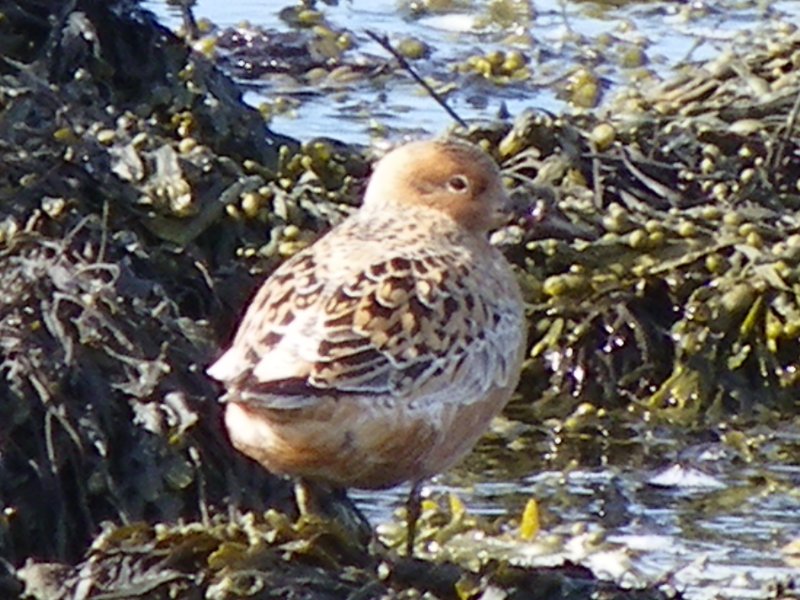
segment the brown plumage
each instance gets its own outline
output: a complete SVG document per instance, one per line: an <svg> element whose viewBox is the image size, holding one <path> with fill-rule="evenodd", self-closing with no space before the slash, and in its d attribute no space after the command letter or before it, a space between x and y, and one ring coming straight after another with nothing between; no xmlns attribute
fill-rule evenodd
<svg viewBox="0 0 800 600"><path fill-rule="evenodd" d="M467 452L508 400L517 383L525 346L525 325L519 287L505 258L487 241L487 232L502 223L508 201L495 162L480 149L464 142L425 141L407 144L387 154L377 165L360 209L322 238L281 265L263 284L248 308L232 345L207 372L227 386L225 422L234 446L274 473L296 476L338 487L383 488L411 480L415 484L451 466Z"/></svg>

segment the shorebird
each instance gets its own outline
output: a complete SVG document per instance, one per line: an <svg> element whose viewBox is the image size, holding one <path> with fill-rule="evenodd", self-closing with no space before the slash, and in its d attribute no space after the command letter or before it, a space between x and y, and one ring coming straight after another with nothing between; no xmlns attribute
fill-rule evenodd
<svg viewBox="0 0 800 600"><path fill-rule="evenodd" d="M411 481L407 513L407 555L412 554L422 481L449 468L469 451L510 398L518 382L527 340L520 288L503 254L488 242L488 232L507 221L509 201L496 163L477 146L461 141L418 141L399 146L376 164L360 208L323 237L279 266L254 295L230 347L206 372L225 386L225 424L234 447L274 473L321 483L334 489L355 488L382 489Z"/></svg>

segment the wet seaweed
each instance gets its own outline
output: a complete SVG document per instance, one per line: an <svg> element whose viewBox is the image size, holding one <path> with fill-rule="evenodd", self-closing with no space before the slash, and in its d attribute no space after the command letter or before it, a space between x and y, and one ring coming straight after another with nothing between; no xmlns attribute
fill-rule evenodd
<svg viewBox="0 0 800 600"><path fill-rule="evenodd" d="M286 488L234 453L221 431L215 389L202 373L259 277L312 240L351 209L369 170L363 152L327 138L298 143L268 131L260 114L240 104L239 90L212 65L134 6L111 2L4 2L0 29L0 434L0 555L19 567L27 556L60 563L31 562L17 573L33 597L64 597L88 588L94 596L169 597L203 592L209 597L268 596L269 590L334 597L408 596L475 597L503 588L510 597L586 597L659 597L658 591L625 592L569 564L550 572L513 562L525 548L510 525L484 522L453 503L429 503L421 534L433 562L398 560L390 548L401 546L404 531L387 529L372 554L352 545L335 523L295 521ZM539 111L457 133L484 145L497 156L516 195L528 205L528 218L496 234L495 240L517 265L529 309L532 347L518 398L507 415L592 440L571 449L582 460L598 459L596 439L608 439L609 413L633 422L673 421L687 428L796 411L798 306L798 201L796 33L754 45L743 56L727 56L654 89L623 97L610 115L557 117ZM287 54L285 69L302 74L319 67L333 78L353 35L316 29L314 10L285 15L308 34L297 44L327 44L329 59L311 66ZM527 56L487 56L489 80L502 85L527 69ZM489 437L530 453L538 448L509 429ZM3 591L21 587L10 575L0 580ZM382 61L365 66L374 73L387 69Z"/></svg>

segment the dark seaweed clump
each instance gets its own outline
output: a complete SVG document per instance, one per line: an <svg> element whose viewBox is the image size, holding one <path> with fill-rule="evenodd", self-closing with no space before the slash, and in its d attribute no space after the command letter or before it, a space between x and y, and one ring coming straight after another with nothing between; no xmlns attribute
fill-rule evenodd
<svg viewBox="0 0 800 600"><path fill-rule="evenodd" d="M221 343L208 318L213 311L229 314L224 324L235 318L227 302L240 303L252 285L245 268L230 275L234 294L220 294L203 266L225 256L248 232L225 235L208 228L214 214L225 214L216 196L247 181L241 165L248 160L277 169L280 139L264 128L260 115L241 106L238 90L209 64L190 55L185 46L141 11L127 12L122 2L3 2L0 23L0 364L0 555L17 564L27 556L73 561L80 557L103 522L174 522L177 518L198 519L221 507L264 508L282 488L232 450L222 432L216 391L202 373ZM185 142L191 130L193 153ZM190 119L186 135L179 132Z"/></svg>

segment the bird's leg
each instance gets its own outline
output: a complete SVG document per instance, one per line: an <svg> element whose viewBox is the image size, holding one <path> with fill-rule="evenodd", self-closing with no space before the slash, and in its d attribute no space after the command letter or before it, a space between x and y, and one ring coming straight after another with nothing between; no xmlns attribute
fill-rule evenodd
<svg viewBox="0 0 800 600"><path fill-rule="evenodd" d="M316 513L313 506L316 494L312 484L303 478L297 478L294 482L294 488L295 500L300 518L301 517Z"/></svg>
<svg viewBox="0 0 800 600"><path fill-rule="evenodd" d="M406 542L406 554L409 558L413 556L414 543L416 535L416 527L421 511L421 496L422 480L413 482L407 499L406 508L407 539Z"/></svg>

